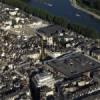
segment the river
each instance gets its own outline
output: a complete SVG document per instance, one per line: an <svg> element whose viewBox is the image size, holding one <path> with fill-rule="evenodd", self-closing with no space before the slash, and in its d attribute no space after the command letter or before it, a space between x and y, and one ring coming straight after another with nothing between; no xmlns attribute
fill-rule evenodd
<svg viewBox="0 0 100 100"><path fill-rule="evenodd" d="M30 0L29 4L33 6L34 7L36 7L44 9L57 16L62 16L70 20L71 23L77 23L85 26L96 30L96 31L100 32L100 20L98 20L92 17L88 14L77 9L76 9L72 6L71 5L70 1L68 0L45 0L45 2L43 2L43 0L42 1L41 3L39 0Z"/></svg>

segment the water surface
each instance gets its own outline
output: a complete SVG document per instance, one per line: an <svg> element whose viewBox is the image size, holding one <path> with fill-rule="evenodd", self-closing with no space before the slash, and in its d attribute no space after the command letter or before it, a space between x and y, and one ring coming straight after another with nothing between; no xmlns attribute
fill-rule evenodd
<svg viewBox="0 0 100 100"><path fill-rule="evenodd" d="M85 26L89 27L96 30L100 32L100 20L98 20L92 17L86 13L79 10L78 10L72 6L71 5L69 0L45 0L41 2L38 0L30 0L29 4L33 6L34 7L36 7L44 9L57 16L62 16L69 19L71 23L76 23L81 24Z"/></svg>

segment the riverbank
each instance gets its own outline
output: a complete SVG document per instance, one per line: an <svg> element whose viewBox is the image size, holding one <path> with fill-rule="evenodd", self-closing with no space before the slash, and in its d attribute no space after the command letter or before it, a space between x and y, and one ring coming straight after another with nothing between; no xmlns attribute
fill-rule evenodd
<svg viewBox="0 0 100 100"><path fill-rule="evenodd" d="M10 0L6 0L6 2L2 2L9 5L10 5L14 7L18 7L19 8L23 11L24 11L28 14L30 15L31 14L34 16L36 16L53 24L59 25L69 30L73 31L86 37L97 39L100 38L100 34L95 30L85 26L83 26L80 24L75 24L71 23L68 19L67 21L67 17L65 20L65 18L54 15L53 15L47 11L43 9L39 8L34 8L33 6L29 6L27 2L24 1L23 3L21 0L13 0L15 1Z"/></svg>
<svg viewBox="0 0 100 100"><path fill-rule="evenodd" d="M79 5L78 5L76 0L70 0L72 6L75 8L84 12L97 19L100 20L100 16L91 11L88 10L84 8Z"/></svg>

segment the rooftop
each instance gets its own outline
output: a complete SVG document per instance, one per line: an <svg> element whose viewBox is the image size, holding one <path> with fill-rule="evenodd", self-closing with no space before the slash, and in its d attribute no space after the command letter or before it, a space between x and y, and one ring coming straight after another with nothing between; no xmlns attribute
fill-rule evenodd
<svg viewBox="0 0 100 100"><path fill-rule="evenodd" d="M98 48L92 51L92 52L96 54L100 55L100 48Z"/></svg>
<svg viewBox="0 0 100 100"><path fill-rule="evenodd" d="M97 92L83 99L84 100L99 100L100 98L100 92Z"/></svg>
<svg viewBox="0 0 100 100"><path fill-rule="evenodd" d="M55 69L53 70L55 70L62 73L63 74L68 78L75 76L73 75L78 75L85 72L91 71L95 69L100 67L100 63L88 56L81 53L70 53L72 54L65 55L61 57L58 57L58 58L51 61L48 61L47 64L48 65L53 68Z"/></svg>
<svg viewBox="0 0 100 100"><path fill-rule="evenodd" d="M42 28L39 29L38 32L42 33L47 36L51 36L55 33L57 32L61 32L65 29L58 25L49 25L49 26Z"/></svg>

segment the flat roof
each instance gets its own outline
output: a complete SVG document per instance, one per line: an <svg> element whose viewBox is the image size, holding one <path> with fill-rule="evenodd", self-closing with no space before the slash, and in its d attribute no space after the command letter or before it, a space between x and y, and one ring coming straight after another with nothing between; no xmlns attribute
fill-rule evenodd
<svg viewBox="0 0 100 100"><path fill-rule="evenodd" d="M90 96L83 98L83 100L100 100L100 90L99 92L95 92L95 93L90 95Z"/></svg>
<svg viewBox="0 0 100 100"><path fill-rule="evenodd" d="M61 33L63 29L64 31L65 29L64 28L58 25L50 25L46 27L44 27L39 29L38 32L43 34L47 36L51 36L55 33L60 31Z"/></svg>
<svg viewBox="0 0 100 100"><path fill-rule="evenodd" d="M97 54L100 55L100 48L98 48L92 51L93 52Z"/></svg>
<svg viewBox="0 0 100 100"><path fill-rule="evenodd" d="M74 77L74 75L78 75L85 72L91 71L95 69L100 68L100 64L99 61L97 61L90 57L81 53L77 53L75 52L67 55L61 56L63 57L58 57L58 58L51 61L46 62L47 65L53 68L55 68L53 69L59 72L60 72L66 76L66 78Z"/></svg>

